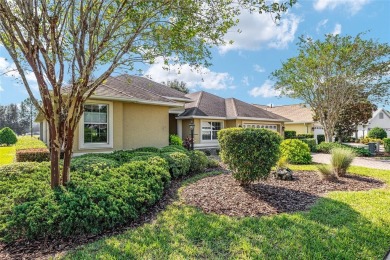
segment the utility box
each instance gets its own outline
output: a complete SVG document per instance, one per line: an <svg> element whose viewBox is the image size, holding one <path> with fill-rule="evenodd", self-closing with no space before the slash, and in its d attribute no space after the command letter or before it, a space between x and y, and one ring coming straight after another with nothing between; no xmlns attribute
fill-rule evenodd
<svg viewBox="0 0 390 260"><path fill-rule="evenodd" d="M368 148L369 152L373 155L375 155L377 150L377 144L374 142L369 142L368 144Z"/></svg>

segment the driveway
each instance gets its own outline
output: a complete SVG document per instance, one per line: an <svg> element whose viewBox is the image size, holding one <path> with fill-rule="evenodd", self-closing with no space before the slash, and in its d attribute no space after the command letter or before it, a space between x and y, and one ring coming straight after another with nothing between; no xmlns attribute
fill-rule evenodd
<svg viewBox="0 0 390 260"><path fill-rule="evenodd" d="M373 158L365 157L356 157L352 163L352 165L356 166L360 166L370 168L381 169L386 170L390 170L390 160L381 160ZM317 153L313 154L312 153L313 161L313 162L329 164L330 162L330 154Z"/></svg>

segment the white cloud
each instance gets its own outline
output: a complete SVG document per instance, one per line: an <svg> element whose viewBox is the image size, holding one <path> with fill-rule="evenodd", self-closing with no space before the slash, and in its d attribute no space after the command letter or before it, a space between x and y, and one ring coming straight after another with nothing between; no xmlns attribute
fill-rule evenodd
<svg viewBox="0 0 390 260"><path fill-rule="evenodd" d="M336 24L332 33L333 35L337 35L341 33L341 28L342 28L341 24Z"/></svg>
<svg viewBox="0 0 390 260"><path fill-rule="evenodd" d="M232 50L257 50L266 47L271 48L282 49L287 47L289 43L293 41L296 32L301 19L293 14L284 14L278 25L274 21L270 14L265 14L251 13L244 9L239 16L239 23L226 34L225 39L228 43L231 39L234 44L227 44L223 46L219 46L219 50L222 54ZM240 29L241 33L236 32Z"/></svg>
<svg viewBox="0 0 390 260"><path fill-rule="evenodd" d="M248 76L244 76L241 82L246 86L249 86L249 80Z"/></svg>
<svg viewBox="0 0 390 260"><path fill-rule="evenodd" d="M222 89L233 88L233 77L229 73L223 72L223 73L211 71L210 69L203 67L196 69L187 64L181 65L171 65L168 70L164 70L164 62L162 58L158 58L149 68L144 74L145 75L151 77L154 81L161 82L172 81L176 79L185 82L187 85L187 87L193 90L199 87L205 89L213 89L217 90Z"/></svg>
<svg viewBox="0 0 390 260"><path fill-rule="evenodd" d="M256 87L250 90L249 93L251 96L256 97L260 96L263 97L267 98L268 97L273 97L278 96L280 95L280 91L275 90L273 87L273 82L269 80L266 80L263 85L259 86L261 87Z"/></svg>
<svg viewBox="0 0 390 260"><path fill-rule="evenodd" d="M256 63L253 67L255 71L260 73L265 72L265 69L259 65L257 64Z"/></svg>
<svg viewBox="0 0 390 260"><path fill-rule="evenodd" d="M323 19L325 20L322 20L318 23L316 28L316 32L319 33L322 27L325 27L328 21L328 19Z"/></svg>
<svg viewBox="0 0 390 260"><path fill-rule="evenodd" d="M4 75L6 77L12 77L16 79L20 79L21 78L16 68L16 64L8 62L4 57L0 57L0 74ZM31 88L36 91L38 90L38 86L36 78L33 72L31 71L25 71L25 75L27 80L29 83Z"/></svg>
<svg viewBox="0 0 390 260"><path fill-rule="evenodd" d="M0 85L0 92L4 91L4 90Z"/></svg>
<svg viewBox="0 0 390 260"><path fill-rule="evenodd" d="M343 6L352 15L356 14L357 12L361 10L364 5L368 4L371 0L317 0L313 5L314 9L318 11L322 11L326 9L334 10L336 8L340 6Z"/></svg>

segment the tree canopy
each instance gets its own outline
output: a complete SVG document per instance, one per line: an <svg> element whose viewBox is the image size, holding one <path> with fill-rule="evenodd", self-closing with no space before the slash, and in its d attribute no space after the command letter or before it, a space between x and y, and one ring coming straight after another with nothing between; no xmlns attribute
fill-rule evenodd
<svg viewBox="0 0 390 260"><path fill-rule="evenodd" d="M69 181L69 166L72 153L74 133L83 112L83 105L97 87L101 84L118 68L132 70L137 62L151 63L158 57L163 57L165 62L188 63L193 66L209 65L210 47L224 44L224 36L229 28L237 24L237 15L244 9L254 12L265 12L274 13L276 18L297 1L291 0L284 2L268 2L261 0L206 0L202 1L192 0L137 0L133 1L119 0L96 1L92 0L16 0L12 1L0 1L0 40L10 55L33 102L48 123L51 155L51 187L60 186L60 179L64 185ZM37 103L25 74L32 71L37 79L42 105ZM60 172L59 159L61 148L64 153L62 177ZM65 82L69 87L63 88Z"/></svg>
<svg viewBox="0 0 390 260"><path fill-rule="evenodd" d="M176 79L172 81L163 82L163 84L167 85L169 87L177 90L186 94L190 93L189 92L189 89L187 88L186 83L182 81L179 81Z"/></svg>
<svg viewBox="0 0 390 260"><path fill-rule="evenodd" d="M282 68L271 73L276 82L275 88L288 97L301 99L310 105L324 128L326 141L332 141L336 123L339 119L342 110L351 104L369 99L370 101L383 102L388 102L390 94L390 58L390 46L386 43L379 43L371 39L365 41L360 34L355 37L350 36L326 35L325 40L314 40L300 37L298 44L299 54L283 63Z"/></svg>

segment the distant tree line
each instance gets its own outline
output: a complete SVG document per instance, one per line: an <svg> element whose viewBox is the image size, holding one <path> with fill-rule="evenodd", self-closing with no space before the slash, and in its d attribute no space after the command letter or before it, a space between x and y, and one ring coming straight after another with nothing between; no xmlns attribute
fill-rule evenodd
<svg viewBox="0 0 390 260"><path fill-rule="evenodd" d="M16 134L20 135L34 132L32 131L38 127L34 123L35 118L37 115L37 111L34 105L29 98L27 98L19 104L0 105L0 129L7 127L11 128Z"/></svg>

